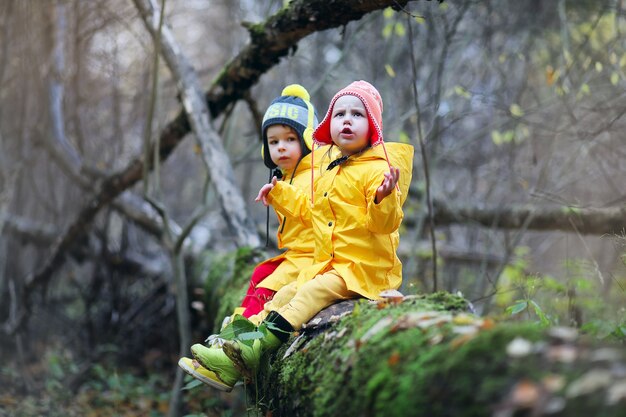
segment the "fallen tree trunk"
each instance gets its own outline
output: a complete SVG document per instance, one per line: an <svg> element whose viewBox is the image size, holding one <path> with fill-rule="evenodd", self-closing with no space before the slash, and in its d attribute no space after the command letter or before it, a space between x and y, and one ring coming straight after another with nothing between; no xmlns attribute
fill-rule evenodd
<svg viewBox="0 0 626 417"><path fill-rule="evenodd" d="M333 305L314 317L307 326L264 363L257 380L247 385L248 398L257 399L257 407L272 417L397 416L459 417L556 416L626 416L626 353L622 347L580 335L576 329L557 327L547 329L530 322L497 322L470 314L471 305L461 297L440 292L433 294L391 298L378 302L352 300ZM240 300L246 285L252 263L258 262L258 254L246 250L213 262L217 267L207 278L205 299L212 308L209 314L217 328L221 320Z"/></svg>
<svg viewBox="0 0 626 417"><path fill-rule="evenodd" d="M464 300L442 292L427 296L408 297L398 304L360 301L353 312L325 329L307 327L296 340L280 350L255 386L263 408L271 411L273 416L452 416L456 417L479 416L626 416L626 356L622 348L602 346L580 336L574 328L555 328L544 330L534 323L495 323L491 320L478 318L463 311Z"/></svg>

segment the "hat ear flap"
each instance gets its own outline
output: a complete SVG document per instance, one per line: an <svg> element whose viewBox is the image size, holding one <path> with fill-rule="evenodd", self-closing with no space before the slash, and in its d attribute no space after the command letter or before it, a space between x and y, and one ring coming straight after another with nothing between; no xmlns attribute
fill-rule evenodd
<svg viewBox="0 0 626 417"><path fill-rule="evenodd" d="M304 130L303 134L303 138L305 146L310 150L314 149L313 148L313 128L309 127L308 127Z"/></svg>

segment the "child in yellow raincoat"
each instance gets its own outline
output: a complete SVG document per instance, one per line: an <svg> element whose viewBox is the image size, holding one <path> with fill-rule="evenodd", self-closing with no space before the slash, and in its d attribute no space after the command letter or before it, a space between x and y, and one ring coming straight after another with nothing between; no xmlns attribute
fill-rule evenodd
<svg viewBox="0 0 626 417"><path fill-rule="evenodd" d="M322 163L310 198L299 189L274 179L262 188L257 199L272 205L279 213L313 226L315 245L313 265L302 270L296 282L283 287L259 314L250 317L250 321L258 325L258 330L263 336L252 341L235 339L224 343L223 349L210 349L198 344L191 347L193 355L202 365L215 372L222 381L235 382L243 377L254 378L262 355L275 350L290 337L291 332L299 328L321 310L336 301L360 297L376 299L382 290L399 288L402 277L401 264L396 254L399 241L398 228L403 217L402 206L407 194L411 175L413 147L402 144L384 144L382 126L383 103L379 93L372 85L364 81L356 81L338 92L332 99L327 114L314 133L315 141L320 144L334 144L341 152L341 157Z"/></svg>
<svg viewBox="0 0 626 417"><path fill-rule="evenodd" d="M311 162L312 134L318 122L314 108L310 101L310 96L305 88L297 84L293 84L284 88L280 96L273 100L267 109L262 122L262 154L264 163L270 170L270 179L276 175L295 188L309 194L311 183ZM277 237L279 249L288 248L286 251L257 265L252 274L248 290L242 301L241 306L235 309L235 314L250 317L262 311L266 302L270 301L278 290L284 286L296 281L300 271L312 265L313 259L314 239L311 227L295 219L288 219L277 212L279 223ZM179 365L184 371L207 384L223 390L229 390L233 387L225 385L216 378L214 373L202 367L190 358L180 358ZM223 340L219 335L211 335L207 340L212 345L222 346ZM229 315L222 326L226 327L231 318Z"/></svg>

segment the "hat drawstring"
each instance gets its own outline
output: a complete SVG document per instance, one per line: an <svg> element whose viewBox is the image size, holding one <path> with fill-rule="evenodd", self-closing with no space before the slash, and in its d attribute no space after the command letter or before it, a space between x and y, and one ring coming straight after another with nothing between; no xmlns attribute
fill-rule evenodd
<svg viewBox="0 0 626 417"><path fill-rule="evenodd" d="M289 183L291 186L295 175L295 173L302 158L300 158L296 164L292 172L292 173ZM286 223L286 216L283 217L283 222L280 230L279 233L282 234Z"/></svg>
<svg viewBox="0 0 626 417"><path fill-rule="evenodd" d="M385 141L381 141L380 144L382 145L387 163L388 163L389 169L391 172L391 165L389 159L384 142ZM400 192L399 186L397 182L395 186L397 192Z"/></svg>

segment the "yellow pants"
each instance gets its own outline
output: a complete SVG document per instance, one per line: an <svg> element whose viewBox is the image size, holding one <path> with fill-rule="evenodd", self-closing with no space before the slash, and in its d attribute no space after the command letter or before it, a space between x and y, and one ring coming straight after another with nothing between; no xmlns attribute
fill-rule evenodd
<svg viewBox="0 0 626 417"><path fill-rule="evenodd" d="M248 319L257 325L272 311L276 311L290 323L295 330L299 329L321 310L337 301L360 297L359 294L348 290L344 281L335 270L330 270L317 276L298 288L297 281L283 287L275 294L273 299L265 304L264 310Z"/></svg>

